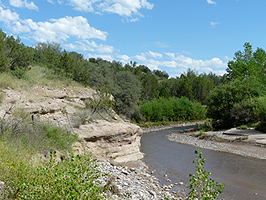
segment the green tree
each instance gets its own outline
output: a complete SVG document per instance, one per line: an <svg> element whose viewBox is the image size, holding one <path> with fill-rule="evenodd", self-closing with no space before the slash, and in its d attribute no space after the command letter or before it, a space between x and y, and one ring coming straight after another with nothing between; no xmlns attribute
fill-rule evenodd
<svg viewBox="0 0 266 200"><path fill-rule="evenodd" d="M7 55L6 53L7 49L6 42L6 35L0 28L0 72L2 72L7 71L8 67Z"/></svg>
<svg viewBox="0 0 266 200"><path fill-rule="evenodd" d="M149 101L153 99L159 97L159 92L160 94L159 88L159 84L158 80L156 76L150 73L146 74L141 74L140 78L141 84L141 99L144 100Z"/></svg>
<svg viewBox="0 0 266 200"><path fill-rule="evenodd" d="M227 76L229 80L232 80L237 78L239 79L243 79L250 76L255 76L261 81L265 81L266 73L266 54L264 50L260 48L259 48L254 52L253 53L252 46L250 43L245 43L244 46L244 50L242 53L241 51L237 51L233 60L228 62L228 68L225 70L229 73L228 74Z"/></svg>
<svg viewBox="0 0 266 200"><path fill-rule="evenodd" d="M14 36L9 36L6 38L7 50L6 50L8 62L8 66L12 73L13 74L19 78L21 78L25 76L25 72L29 69L29 65L33 62L33 49L29 47L26 47L21 41L19 37L15 38Z"/></svg>
<svg viewBox="0 0 266 200"><path fill-rule="evenodd" d="M141 88L141 84L137 77L130 72L128 71L121 71L115 74L115 87L111 88L111 92L114 97L115 101L115 108L118 112L126 115L129 117L133 115L136 110L138 110L138 103L140 96Z"/></svg>
<svg viewBox="0 0 266 200"><path fill-rule="evenodd" d="M62 49L60 46L60 44L53 42L52 43L48 42L49 43L39 43L34 46L35 50L34 59L35 62L44 64L45 65L50 68L55 68L58 64L59 59L62 54Z"/></svg>
<svg viewBox="0 0 266 200"><path fill-rule="evenodd" d="M73 69L79 66L75 66L74 63L74 59L70 57L70 56L67 51L64 50L64 51L61 56L57 65L57 66L56 70L58 74L62 74L67 77L72 78L73 78Z"/></svg>
<svg viewBox="0 0 266 200"><path fill-rule="evenodd" d="M153 69L153 74L154 74L159 77L161 78L165 78L168 79L169 75L166 71L154 70Z"/></svg>
<svg viewBox="0 0 266 200"><path fill-rule="evenodd" d="M235 104L239 103L244 100L252 98L266 95L266 88L260 83L256 77L252 76L246 78L242 80L237 79L223 85L221 85L212 90L207 102L208 108L208 114L207 112L208 117L212 118L215 122L219 122L221 125L225 126L230 127L234 126L235 120L232 116L232 110Z"/></svg>

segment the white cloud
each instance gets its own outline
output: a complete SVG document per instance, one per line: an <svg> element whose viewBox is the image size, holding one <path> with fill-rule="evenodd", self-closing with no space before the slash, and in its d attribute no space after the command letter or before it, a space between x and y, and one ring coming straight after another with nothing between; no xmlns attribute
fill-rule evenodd
<svg viewBox="0 0 266 200"><path fill-rule="evenodd" d="M12 21L16 21L19 20L19 15L15 12L10 11L9 9L5 10L1 7L0 8L0 21L2 21L8 23Z"/></svg>
<svg viewBox="0 0 266 200"><path fill-rule="evenodd" d="M39 42L45 42L49 41L58 42L65 41L71 37L75 37L83 40L95 38L95 39L106 40L107 33L96 29L92 27L88 24L87 19L81 16L74 17L67 17L56 19L51 19L50 21L42 22L34 22L32 19L20 20L21 26L24 26L25 30L18 29L17 25L13 27L13 30L18 30L17 33L24 32L29 32L32 38Z"/></svg>
<svg viewBox="0 0 266 200"><path fill-rule="evenodd" d="M162 58L162 54L160 53L150 51L146 53L148 56L155 58Z"/></svg>
<svg viewBox="0 0 266 200"><path fill-rule="evenodd" d="M96 54L87 54L87 56L85 57L89 58L93 58L91 57L96 58L101 58L108 61L112 61L115 59L110 55Z"/></svg>
<svg viewBox="0 0 266 200"><path fill-rule="evenodd" d="M211 0L207 0L207 3L210 4L216 4L216 2Z"/></svg>
<svg viewBox="0 0 266 200"><path fill-rule="evenodd" d="M175 53L168 52L164 53L172 59L174 59L175 55Z"/></svg>
<svg viewBox="0 0 266 200"><path fill-rule="evenodd" d="M219 24L221 23L218 22L210 22L210 24L213 28L214 27Z"/></svg>
<svg viewBox="0 0 266 200"><path fill-rule="evenodd" d="M170 46L166 44L161 42L155 42L157 43L155 44L161 48L168 48Z"/></svg>
<svg viewBox="0 0 266 200"><path fill-rule="evenodd" d="M132 59L128 56L126 55L119 55L118 54L117 59L118 57L123 64L130 63L128 62Z"/></svg>
<svg viewBox="0 0 266 200"><path fill-rule="evenodd" d="M132 17L134 18L129 21L133 22L138 20L139 19L135 16L142 16L142 14L138 11L141 9L152 9L154 5L150 3L145 0L69 0L71 6L72 5L73 6L75 10L90 12L102 13L104 12L117 14L124 17Z"/></svg>
<svg viewBox="0 0 266 200"><path fill-rule="evenodd" d="M71 43L63 45L68 49L70 50L83 51L85 52L88 51L100 53L112 54L114 50L114 47L112 46L101 44L96 44L95 41L90 41L84 40L86 41L78 41L74 44Z"/></svg>
<svg viewBox="0 0 266 200"><path fill-rule="evenodd" d="M27 1L28 0L9 0L11 6L12 6L16 7L21 8L25 7L31 10L38 10L38 7L34 4L35 3L31 1L29 4Z"/></svg>
<svg viewBox="0 0 266 200"><path fill-rule="evenodd" d="M88 12L92 12L94 11L93 4L94 3L98 2L100 0L69 0L71 5L73 6L75 10L83 11Z"/></svg>
<svg viewBox="0 0 266 200"><path fill-rule="evenodd" d="M162 55L162 57L152 57L151 51L139 54L134 57L138 62L139 60L139 64L143 64L147 66L153 70L155 69L164 68L173 69L169 71L173 71L180 74L186 71L190 68L191 69L198 71L199 73L206 72L211 72L215 73L219 75L224 74L227 66L227 63L223 62L222 60L218 58L214 58L207 60L199 60L179 54L177 54L170 52L164 52L166 53L160 55Z"/></svg>

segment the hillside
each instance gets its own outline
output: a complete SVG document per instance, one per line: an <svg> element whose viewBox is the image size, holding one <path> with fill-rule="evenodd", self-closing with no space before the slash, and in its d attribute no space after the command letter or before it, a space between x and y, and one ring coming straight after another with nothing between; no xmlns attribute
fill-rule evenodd
<svg viewBox="0 0 266 200"><path fill-rule="evenodd" d="M2 102L0 106L0 117L10 118L19 108L31 116L33 124L35 119L39 119L53 125L66 128L70 133L78 135L81 140L75 143L76 149L81 152L91 152L97 157L105 160L112 159L117 162L121 162L135 160L139 159L143 157L139 150L140 142L142 131L138 126L124 121L112 110L108 111L98 107L95 112L87 106L97 95L95 90L78 85L75 82L73 87L70 83L68 86L59 81L55 84L55 82L48 83L47 79L45 85L38 82L45 82L44 76L39 81L35 78L31 77L34 70L38 70L38 76L41 77L42 68L37 67L29 71L29 81L17 80L22 82L21 86L13 87L12 84L8 85L1 90ZM4 83L3 78L1 85Z"/></svg>

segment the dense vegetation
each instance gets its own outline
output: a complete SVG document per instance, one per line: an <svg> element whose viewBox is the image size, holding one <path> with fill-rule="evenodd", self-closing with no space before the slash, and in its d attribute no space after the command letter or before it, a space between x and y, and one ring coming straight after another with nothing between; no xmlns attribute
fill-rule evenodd
<svg viewBox="0 0 266 200"><path fill-rule="evenodd" d="M26 72L32 67L39 65L46 67L53 71L54 75L62 79L68 78L78 82L84 85L99 89L105 88L114 98L115 102L114 108L117 112L137 121L142 120L148 120L143 118L142 114L139 109L139 105L140 101L144 101L148 102L160 98L166 98L173 97L177 98L186 97L191 101L206 104L206 99L213 88L223 82L224 77L218 76L214 74L200 74L190 69L179 77L169 79L167 72L158 70L151 71L147 66L139 65L135 62L131 62L124 65L120 62L116 61L109 62L100 58L94 58L86 59L80 54L76 52L68 52L62 49L58 43L37 43L33 48L27 47L21 42L19 38L16 39L12 36L8 37L1 31L0 38L1 52L1 72L7 72L12 74L18 78L27 79Z"/></svg>
<svg viewBox="0 0 266 200"><path fill-rule="evenodd" d="M264 50L260 48L253 52L251 44L245 43L243 52L237 51L233 60L228 62L227 74L223 76L218 76L212 73L207 74L205 73L199 74L195 71L190 69L179 77L169 78L168 72L157 70L151 71L146 65L137 65L137 63L132 61L124 65L118 61L107 61L100 58L91 58L87 59L77 52L68 52L60 47L60 44L54 43L39 43L31 47L27 47L21 42L20 37L8 36L2 31L0 31L0 72L5 73L9 73L21 79L28 79L26 72L32 67L37 65L42 66L52 71L50 78L70 79L85 85L99 90L103 90L114 97L114 103L113 107L117 113L122 114L137 122L144 121L165 121L188 120L199 120L207 117L212 118L214 123L218 125L230 127L253 122L264 121L262 115L257 113L263 113L263 105L258 106L253 102L257 102L258 98L265 96L266 58L266 54ZM205 106L200 109L199 102L203 105L207 105L207 115L204 115ZM196 105L193 115L184 113L191 113L191 108Z"/></svg>
<svg viewBox="0 0 266 200"><path fill-rule="evenodd" d="M140 111L143 116L144 117L150 121L154 122L161 121L177 121L194 120L198 120L205 119L205 107L203 107L200 103L196 102L189 101L188 98L184 97L178 98L173 97L168 99L164 98L154 99L153 100L148 102L144 101L143 100L140 104Z"/></svg>
<svg viewBox="0 0 266 200"><path fill-rule="evenodd" d="M212 118L214 123L218 128L223 127L230 127L242 125L250 125L255 123L260 130L266 132L265 125L265 101L264 103L266 92L265 86L266 74L266 53L263 49L259 48L253 53L252 47L249 43L245 43L243 52L239 51L235 53L234 59L228 63L227 73L227 82L219 86L212 90L210 95L208 98L208 116Z"/></svg>

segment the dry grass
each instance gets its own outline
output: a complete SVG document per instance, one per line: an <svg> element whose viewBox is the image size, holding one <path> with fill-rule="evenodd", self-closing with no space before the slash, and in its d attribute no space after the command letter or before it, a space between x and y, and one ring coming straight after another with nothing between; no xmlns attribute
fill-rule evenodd
<svg viewBox="0 0 266 200"><path fill-rule="evenodd" d="M67 87L71 86L72 87L81 87L82 85L74 81L67 78L60 78L56 75L49 69L44 67L38 66L31 66L31 68L26 74L27 79L26 80L17 78L8 73L1 73L0 76L0 88L4 89L8 88L15 89L21 91L36 85L42 85L55 88Z"/></svg>
<svg viewBox="0 0 266 200"><path fill-rule="evenodd" d="M27 72L27 76L29 77L29 82L31 82L33 84L38 84L56 88L73 86L73 87L77 86L81 86L82 85L70 79L66 78L61 78L56 75L49 69L44 67L38 66L34 66Z"/></svg>

